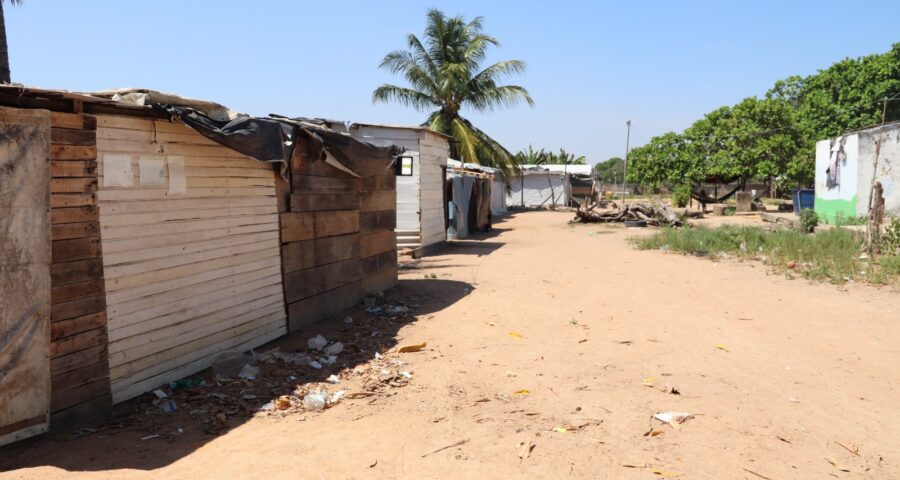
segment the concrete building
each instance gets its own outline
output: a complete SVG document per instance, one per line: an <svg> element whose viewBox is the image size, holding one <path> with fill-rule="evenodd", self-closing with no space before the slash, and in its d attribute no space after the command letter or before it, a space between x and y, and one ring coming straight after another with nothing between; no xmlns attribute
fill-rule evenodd
<svg viewBox="0 0 900 480"><path fill-rule="evenodd" d="M900 122L893 122L882 127L878 126L850 132L838 137L817 142L816 146L815 185L815 210L823 221L834 224L840 217L847 218L868 215L868 205L873 176L883 185L885 202L885 216L900 217ZM877 143L882 138L882 144L876 169L874 163Z"/></svg>

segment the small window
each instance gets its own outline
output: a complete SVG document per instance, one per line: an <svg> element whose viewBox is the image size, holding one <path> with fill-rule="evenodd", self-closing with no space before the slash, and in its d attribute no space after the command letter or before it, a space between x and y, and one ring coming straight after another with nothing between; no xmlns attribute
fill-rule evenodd
<svg viewBox="0 0 900 480"><path fill-rule="evenodd" d="M401 156L399 160L397 168L397 176L413 176L413 158L408 156Z"/></svg>

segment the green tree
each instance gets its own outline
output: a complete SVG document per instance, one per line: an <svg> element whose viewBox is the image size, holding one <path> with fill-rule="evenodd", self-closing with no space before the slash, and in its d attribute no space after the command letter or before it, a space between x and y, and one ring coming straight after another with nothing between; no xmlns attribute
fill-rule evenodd
<svg viewBox="0 0 900 480"><path fill-rule="evenodd" d="M411 33L407 37L408 50L398 50L388 53L379 66L395 74L402 74L410 86L382 85L373 91L373 102L395 101L421 111L431 111L424 125L454 138L460 160L499 168L506 173L512 173L516 164L516 158L497 142L461 115L461 110L467 108L477 112L489 112L497 108L513 106L523 102L533 106L533 100L525 88L515 85L499 85L501 79L525 72L526 64L519 60L501 61L480 69L489 47L501 45L497 39L483 33L483 19L479 16L468 22L461 16L448 17L438 9L430 9L427 13L427 22L423 40Z"/></svg>
<svg viewBox="0 0 900 480"><path fill-rule="evenodd" d="M594 167L594 171L603 182L608 183L616 180L620 180L623 178L624 170L624 160L619 157L613 157L605 161L597 163ZM632 150L633 155L634 150Z"/></svg>
<svg viewBox="0 0 900 480"><path fill-rule="evenodd" d="M11 83L11 75L9 63L8 46L5 24L4 5L7 1L12 5L20 5L23 0L0 0L0 83L5 84Z"/></svg>
<svg viewBox="0 0 900 480"><path fill-rule="evenodd" d="M764 98L750 97L733 106L723 106L705 115L680 135L672 133L653 138L649 143L631 151L629 158L629 180L653 187L663 184L675 186L688 182L693 183L711 177L745 180L753 178L772 180L783 186L810 184L814 179L815 141L835 136L856 128L874 125L880 122L884 98L900 95L900 43L896 43L888 53L843 60L808 77L793 76L777 81ZM887 121L900 120L900 102L888 103Z"/></svg>
<svg viewBox="0 0 900 480"><path fill-rule="evenodd" d="M628 181L637 183L650 188L657 188L665 184L684 184L696 179L699 173L695 171L696 165L690 156L688 139L683 135L671 132L653 138L646 145L633 149L629 152Z"/></svg>

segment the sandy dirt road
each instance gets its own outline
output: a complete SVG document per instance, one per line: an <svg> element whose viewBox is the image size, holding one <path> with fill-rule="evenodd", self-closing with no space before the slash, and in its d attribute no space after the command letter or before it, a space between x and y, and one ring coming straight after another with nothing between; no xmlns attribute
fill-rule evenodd
<svg viewBox="0 0 900 480"><path fill-rule="evenodd" d="M786 279L755 263L719 262L671 254L633 250L626 238L646 233L596 225L569 226L570 213L530 212L508 218L487 238L464 242L401 272L400 293L423 297L422 308L431 312L397 330L398 342L429 342L425 352L404 355L414 380L374 402L348 400L324 412L275 418L251 418L218 437L205 435L186 424L186 435L171 442L140 441L140 433L125 429L66 441L44 439L0 451L0 478L490 478L743 479L900 478L900 292L859 285L841 287ZM698 414L675 428L651 419L654 412L677 411ZM534 444L529 456L520 458L524 445ZM679 390L680 396L665 392L667 386Z"/></svg>

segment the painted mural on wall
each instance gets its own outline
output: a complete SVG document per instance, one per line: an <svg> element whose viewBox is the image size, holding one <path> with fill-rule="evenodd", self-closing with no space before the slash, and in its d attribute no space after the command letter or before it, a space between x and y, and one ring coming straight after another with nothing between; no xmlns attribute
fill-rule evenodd
<svg viewBox="0 0 900 480"><path fill-rule="evenodd" d="M858 143L859 139L858 135L854 134L816 142L815 209L821 218L828 223L833 223L840 217L848 218L856 216L858 197L859 148Z"/></svg>

